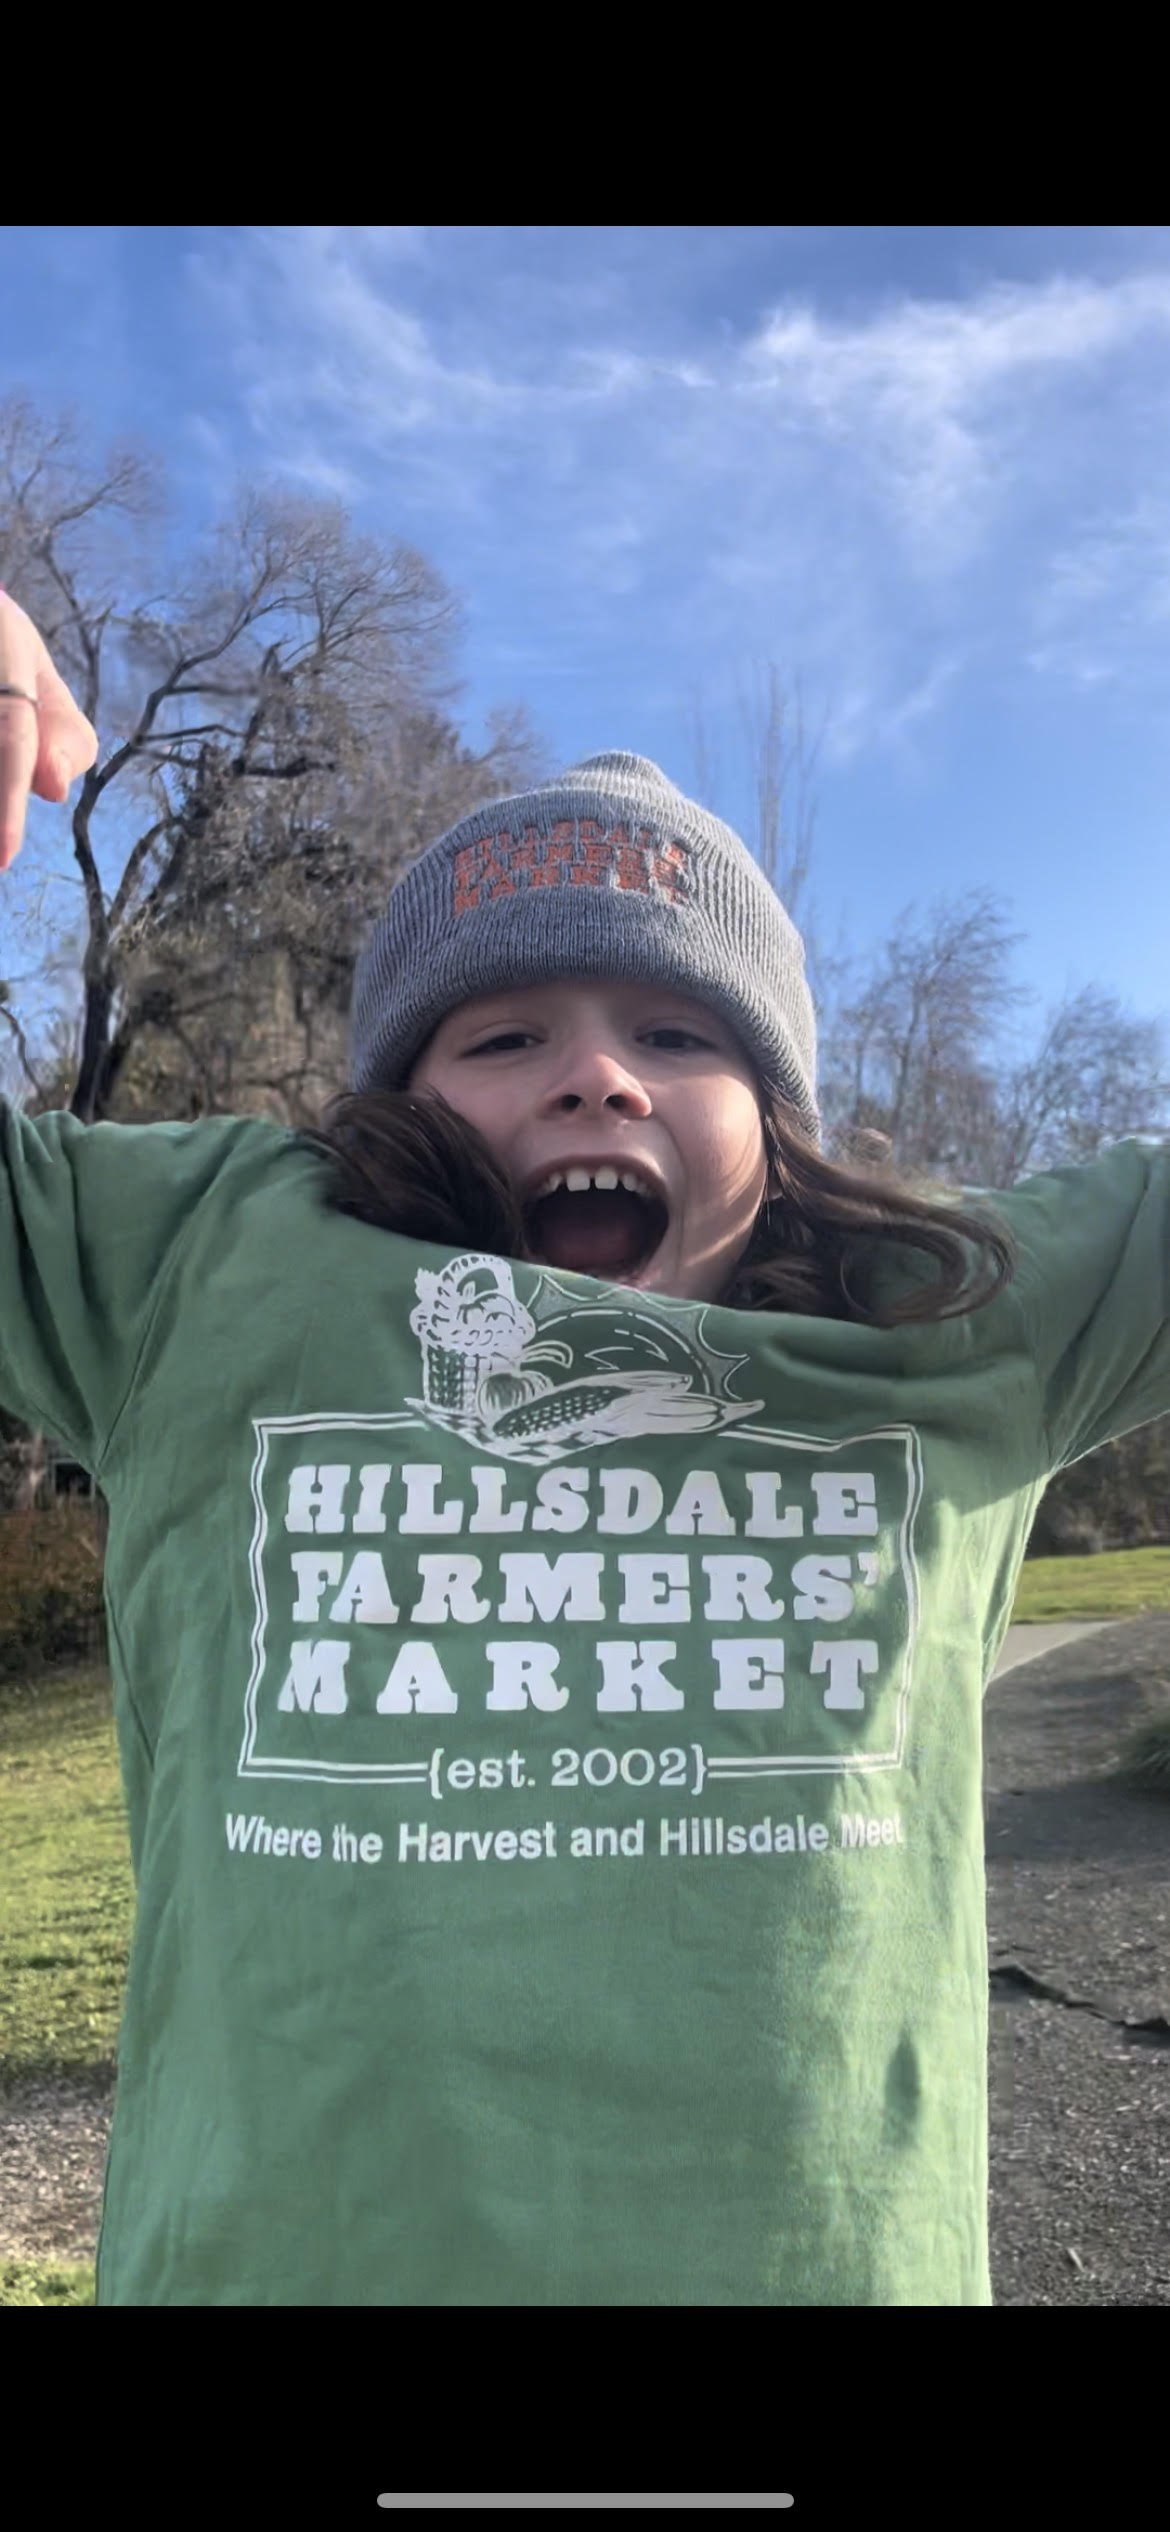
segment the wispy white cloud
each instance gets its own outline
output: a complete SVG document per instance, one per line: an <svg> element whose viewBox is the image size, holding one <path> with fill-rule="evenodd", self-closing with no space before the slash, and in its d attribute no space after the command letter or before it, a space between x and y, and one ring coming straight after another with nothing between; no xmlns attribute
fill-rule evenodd
<svg viewBox="0 0 1170 2532"><path fill-rule="evenodd" d="M849 442L884 482L885 495L931 538L943 535L949 559L954 520L961 517L990 490L1030 407L1036 429L1053 393L1145 339L1170 340L1170 274L1138 274L1113 283L1057 278L1038 285L992 287L967 304L904 302L850 324L823 319L807 308L783 309L769 318L744 350L744 365L763 390L789 397L820 428Z"/></svg>
<svg viewBox="0 0 1170 2532"><path fill-rule="evenodd" d="M875 745L899 759L903 768L920 766L923 735L957 685L967 664L967 653L956 650L936 657L921 676L910 675L901 684L895 675L852 690L841 702L827 734L827 752L831 761L844 762Z"/></svg>
<svg viewBox="0 0 1170 2532"><path fill-rule="evenodd" d="M613 633L615 605L641 608L646 644L693 673L739 638L743 652L795 658L839 700L841 748L920 736L974 661L1085 683L1102 662L1101 628L1120 607L1132 629L1131 651L1152 640L1170 608L1170 269L1144 264L1111 278L1059 275L930 300L906 295L846 313L795 301L670 327L650 295L634 305L628 278L582 262L571 277L525 261L527 233L270 228L205 236L189 267L196 299L230 357L256 452L308 488L334 492L460 562L486 608L491 589L582 666ZM1126 484L1126 500L1102 509L1105 464Z"/></svg>
<svg viewBox="0 0 1170 2532"><path fill-rule="evenodd" d="M1031 611L1035 636L1028 661L1042 675L1061 677L1083 687L1126 685L1137 694L1148 691L1150 680L1165 682L1170 626L1170 485L1127 505L1105 509L1079 526L1050 556Z"/></svg>

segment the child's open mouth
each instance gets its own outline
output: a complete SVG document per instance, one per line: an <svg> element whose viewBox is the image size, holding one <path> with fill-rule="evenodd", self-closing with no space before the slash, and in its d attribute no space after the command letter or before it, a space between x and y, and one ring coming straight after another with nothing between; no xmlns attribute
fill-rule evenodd
<svg viewBox="0 0 1170 2532"><path fill-rule="evenodd" d="M545 1264L605 1279L620 1279L642 1271L666 1235L668 1206L646 1171L609 1165L569 1165L546 1173L525 1200L524 1217L531 1254Z"/></svg>

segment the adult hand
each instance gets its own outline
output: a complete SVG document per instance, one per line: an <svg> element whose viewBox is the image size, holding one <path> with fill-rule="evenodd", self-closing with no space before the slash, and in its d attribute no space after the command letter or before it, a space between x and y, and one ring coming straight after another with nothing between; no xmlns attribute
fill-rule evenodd
<svg viewBox="0 0 1170 2532"><path fill-rule="evenodd" d="M30 791L49 802L64 802L74 780L94 764L99 749L96 733L73 699L30 618L6 593L0 591L0 870L9 868L21 846ZM6 696L1 689L15 686L22 692Z"/></svg>

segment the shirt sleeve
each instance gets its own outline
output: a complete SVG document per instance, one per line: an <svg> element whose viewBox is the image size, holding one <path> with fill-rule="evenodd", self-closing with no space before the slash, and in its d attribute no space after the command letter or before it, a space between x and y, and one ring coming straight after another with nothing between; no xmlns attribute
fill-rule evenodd
<svg viewBox="0 0 1170 2532"><path fill-rule="evenodd" d="M85 1125L64 1111L28 1118L0 1102L0 1404L29 1424L51 1431L88 1468L96 1473L133 1380L157 1302L196 1211L224 1171L284 1137L268 1119L230 1117L132 1127L109 1123Z"/></svg>
<svg viewBox="0 0 1170 2532"><path fill-rule="evenodd" d="M1091 1163L1039 1174L985 1200L1008 1221L1021 1249L1013 1286L1039 1381L1053 1471L1170 1410L1170 1150L1128 1139Z"/></svg>

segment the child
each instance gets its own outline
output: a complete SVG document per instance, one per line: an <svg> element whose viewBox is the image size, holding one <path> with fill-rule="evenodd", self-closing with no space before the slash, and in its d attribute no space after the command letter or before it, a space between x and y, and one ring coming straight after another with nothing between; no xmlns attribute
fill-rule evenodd
<svg viewBox="0 0 1170 2532"><path fill-rule="evenodd" d="M1170 1406L1166 1156L1133 1143L1018 1186L990 1212L831 1165L819 1150L814 1027L798 935L739 840L641 758L613 754L462 821L396 886L355 977L351 1089L308 1137L252 1117L131 1128L4 1114L1 1131L2 1403L65 1437L109 1501L106 1587L117 1721L138 1891L97 2277L101 2305L987 2305L986 2035L981 1708L1039 1495L1056 1467ZM62 705L10 610L4 712L61 725Z"/></svg>

